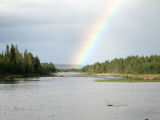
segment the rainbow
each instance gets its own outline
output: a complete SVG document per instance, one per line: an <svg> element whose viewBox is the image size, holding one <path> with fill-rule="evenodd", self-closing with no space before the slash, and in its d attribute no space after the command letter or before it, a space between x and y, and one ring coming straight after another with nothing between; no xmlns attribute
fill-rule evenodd
<svg viewBox="0 0 160 120"><path fill-rule="evenodd" d="M90 34L88 35L87 36L83 41L79 49L77 50L80 50L76 53L76 57L75 55L73 61L74 64L78 64L78 66L77 67L84 64L87 58L92 51L97 42L101 39L101 37L105 31L109 24L110 24L113 17L117 12L122 3L122 0L112 0L113 2L110 6L106 11L104 16L98 23Z"/></svg>

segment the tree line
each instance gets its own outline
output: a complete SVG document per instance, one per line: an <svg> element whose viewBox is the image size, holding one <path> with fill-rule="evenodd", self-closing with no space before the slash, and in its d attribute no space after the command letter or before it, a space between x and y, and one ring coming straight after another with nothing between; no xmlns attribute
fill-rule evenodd
<svg viewBox="0 0 160 120"><path fill-rule="evenodd" d="M18 74L22 75L29 74L47 74L51 72L55 72L55 66L51 63L41 63L39 57L37 56L33 56L33 54L32 53L27 51L27 49L25 49L24 53L21 53L19 50L17 45L14 46L13 43L11 46L7 45L6 48L6 49L3 53L3 50L0 54L0 74Z"/></svg>
<svg viewBox="0 0 160 120"><path fill-rule="evenodd" d="M121 73L138 74L160 74L160 55L142 56L140 56L136 55L138 56L129 56L126 58L121 58L117 59L117 58L110 61L108 60L102 63L98 62L93 65L88 65L82 68L83 73L84 72L95 73Z"/></svg>

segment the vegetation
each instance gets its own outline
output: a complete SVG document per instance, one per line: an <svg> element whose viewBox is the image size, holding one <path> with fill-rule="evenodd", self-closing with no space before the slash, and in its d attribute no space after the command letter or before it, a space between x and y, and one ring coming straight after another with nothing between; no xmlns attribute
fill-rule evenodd
<svg viewBox="0 0 160 120"><path fill-rule="evenodd" d="M10 48L8 44L6 47L6 48L5 52L0 53L0 72L1 76L10 75L21 75L26 76L30 74L47 74L51 72L55 72L55 66L51 63L40 63L40 58L39 60L38 56L33 56L32 53L31 53L26 50L22 53L19 52L17 44L15 47L12 43L11 47Z"/></svg>
<svg viewBox="0 0 160 120"><path fill-rule="evenodd" d="M136 56L130 56L126 58L121 58L117 59L117 58L110 61L108 60L103 63L100 63L98 62L93 65L88 65L82 68L82 69L83 72L87 72L91 74L100 73L112 73L125 74L123 73L130 74L160 74L160 56L158 55L152 55L150 56L145 56L147 57L141 56L142 57Z"/></svg>

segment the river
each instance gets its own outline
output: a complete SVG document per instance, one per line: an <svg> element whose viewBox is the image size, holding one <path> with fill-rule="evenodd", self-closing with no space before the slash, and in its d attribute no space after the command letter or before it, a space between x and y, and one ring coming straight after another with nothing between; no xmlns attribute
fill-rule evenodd
<svg viewBox="0 0 160 120"><path fill-rule="evenodd" d="M147 83L124 83L100 82L96 82L93 80L102 79L119 79L112 76L108 77L104 76L95 77L87 76L86 77L82 76L78 73L59 73L57 77L26 78L9 81L4 80L0 82L0 120L143 120L147 119L152 120L160 120L160 83L155 82Z"/></svg>

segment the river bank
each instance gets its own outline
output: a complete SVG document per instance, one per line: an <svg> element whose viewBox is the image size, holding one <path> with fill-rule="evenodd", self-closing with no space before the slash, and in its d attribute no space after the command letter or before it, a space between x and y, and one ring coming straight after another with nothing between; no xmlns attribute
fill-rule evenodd
<svg viewBox="0 0 160 120"><path fill-rule="evenodd" d="M27 74L23 75L17 74L8 74L0 75L0 80L5 80L3 79L7 80L21 78L26 78L31 77L29 78L38 77L54 77L54 74L52 73L48 73L50 74Z"/></svg>
<svg viewBox="0 0 160 120"><path fill-rule="evenodd" d="M124 79L116 80L98 80L96 81L103 82L160 82L160 74L130 74L122 73L124 74L114 73L82 73L82 75L86 76L84 75L95 76L112 76L121 77ZM145 78L153 78L153 80L145 80Z"/></svg>
<svg viewBox="0 0 160 120"><path fill-rule="evenodd" d="M160 80L145 80L139 79L141 80L137 80L129 79L131 80L124 79L120 80L116 80L112 79L114 80L95 80L95 82L160 82Z"/></svg>

